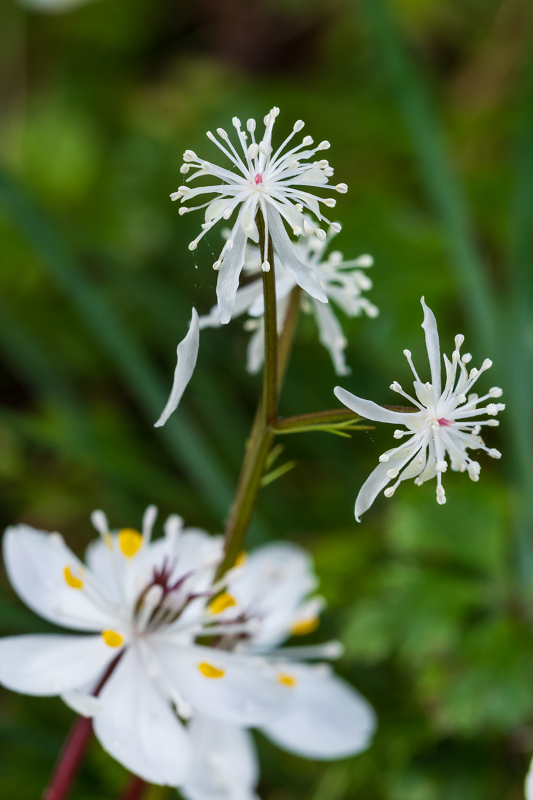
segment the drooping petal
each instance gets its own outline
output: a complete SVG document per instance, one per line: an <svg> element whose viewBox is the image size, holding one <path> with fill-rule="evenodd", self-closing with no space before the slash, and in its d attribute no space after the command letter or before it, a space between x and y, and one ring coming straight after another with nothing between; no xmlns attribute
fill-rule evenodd
<svg viewBox="0 0 533 800"><path fill-rule="evenodd" d="M431 380L434 391L435 400L438 399L441 393L441 369L440 348L438 331L436 319L431 309L427 306L422 296L421 301L424 312L424 319L422 326L425 332L425 337L431 374Z"/></svg>
<svg viewBox="0 0 533 800"><path fill-rule="evenodd" d="M296 250L287 233L278 211L273 207L271 203L267 203L268 224L275 250L283 267L293 275L297 283L313 297L325 304L329 301L313 269L307 265L300 259Z"/></svg>
<svg viewBox="0 0 533 800"><path fill-rule="evenodd" d="M100 631L106 628L113 628L116 620L111 603L108 611L103 604L96 605L84 590L69 585L65 578L65 569L69 568L72 572L83 577L83 566L77 558L69 549L58 534L49 534L38 531L26 525L7 528L3 541L4 563L11 583L19 595L30 608L41 616L61 626L86 631Z"/></svg>
<svg viewBox="0 0 533 800"><path fill-rule="evenodd" d="M199 347L199 323L198 314L193 307L191 321L188 332L184 339L180 342L177 348L177 364L174 376L174 381L169 399L159 419L155 424L155 427L160 427L164 425L170 416L176 409L187 386L193 374L197 359Z"/></svg>
<svg viewBox="0 0 533 800"><path fill-rule="evenodd" d="M169 642L162 634L153 645L169 679L180 693L196 712L236 725L251 726L257 725L279 714L292 698L286 687L277 682L275 673L271 666L255 658L237 655L220 650L198 646L183 648Z"/></svg>
<svg viewBox="0 0 533 800"><path fill-rule="evenodd" d="M101 691L100 697L102 708L94 719L95 734L104 748L118 761L128 769L148 782L165 785L176 786L184 781L190 762L190 747L187 733L168 702L150 679L137 647L130 647Z"/></svg>
<svg viewBox="0 0 533 800"><path fill-rule="evenodd" d="M101 636L77 636L46 634L10 636L0 639L0 683L12 690L20 693L41 696L53 696L82 687L99 676L117 655L117 650L106 645Z"/></svg>
<svg viewBox="0 0 533 800"><path fill-rule="evenodd" d="M197 715L191 721L188 727L191 740L192 760L189 776L180 789L180 793L188 800L258 800L254 790L258 780L258 765L254 742L249 731L220 721Z"/></svg>
<svg viewBox="0 0 533 800"><path fill-rule="evenodd" d="M355 505L355 518L360 523L360 517L373 503L376 497L392 479L386 474L389 470L394 469L399 471L416 454L416 449L410 446L416 437L410 438L405 444L405 446L398 450L388 461L379 463L367 479L361 488L358 494Z"/></svg>
<svg viewBox="0 0 533 800"><path fill-rule="evenodd" d="M376 718L372 706L349 684L331 673L325 665L313 666L291 664L280 668L286 669L286 678L294 680L295 704L290 712L262 726L265 733L280 747L305 757L315 759L336 759L351 756L367 748L376 727Z"/></svg>
<svg viewBox="0 0 533 800"><path fill-rule="evenodd" d="M526 778L525 785L525 794L526 800L533 800L533 761L532 761Z"/></svg>
<svg viewBox="0 0 533 800"><path fill-rule="evenodd" d="M359 398L341 387L337 386L334 390L335 396L345 405L351 410L366 419L379 422L383 422L410 427L414 418L420 412L397 412L382 407L373 402Z"/></svg>
<svg viewBox="0 0 533 800"><path fill-rule="evenodd" d="M219 271L217 283L217 293L219 313L221 324L227 324L231 319L236 297L240 276L244 263L245 250L247 235L243 230L238 219L231 235L233 246L225 251Z"/></svg>
<svg viewBox="0 0 533 800"><path fill-rule="evenodd" d="M329 352L337 375L348 375L350 371L346 364L344 352L347 342L339 322L331 308L330 304L326 305L315 301L313 303L319 331L319 339L321 343Z"/></svg>

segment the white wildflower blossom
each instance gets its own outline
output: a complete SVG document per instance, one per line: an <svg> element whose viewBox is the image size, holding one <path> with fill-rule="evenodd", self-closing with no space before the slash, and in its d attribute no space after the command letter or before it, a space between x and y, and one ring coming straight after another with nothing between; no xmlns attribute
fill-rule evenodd
<svg viewBox="0 0 533 800"><path fill-rule="evenodd" d="M222 537L215 538L198 529L183 529L181 519L172 515L165 525L165 537L150 541L157 509L149 507L144 517L142 533L128 528L110 533L104 512L93 513L93 522L102 537L89 546L85 565L68 549L59 533L46 534L24 525L7 529L3 545L5 566L12 585L30 608L55 624L80 631L87 635L19 635L0 639L0 683L15 691L32 695L58 695L77 712L93 718L94 731L102 746L126 767L149 782L177 786L185 780L190 768L190 737L183 722L194 714L208 714L212 719L239 726L262 724L283 713L293 700L291 690L279 681L277 668L261 659L195 644L196 637L237 635L248 631L250 622L221 620L223 583L211 583L222 554Z"/></svg>
<svg viewBox="0 0 533 800"><path fill-rule="evenodd" d="M473 481L479 480L480 464L468 456L467 450L483 450L492 458L501 458L501 452L485 445L480 435L483 426L496 426L500 423L493 418L506 406L493 401L502 396L502 389L494 387L481 397L471 391L479 376L493 365L487 358L479 370L475 368L468 370L467 365L471 359L469 353L461 356L460 349L465 337L461 335L455 337L455 348L451 361L444 355L446 378L444 390L441 385L441 363L438 331L435 316L421 299L424 312L424 329L431 374L431 383L422 383L414 366L410 351L403 350L414 375L415 398L406 393L396 381L390 386L420 410L416 412L396 412L357 397L341 387L334 388L336 397L349 408L366 419L405 426L407 430L397 429L393 435L397 440L409 435L408 441L381 455L379 466L373 471L359 492L355 506L356 519L371 506L378 493L394 479L395 483L384 491L386 497L391 497L402 480L414 478L417 485L437 477L437 503L443 504L447 501L441 477L448 467L447 456L453 471L467 472ZM490 401L484 406L479 405L485 401ZM481 419L484 414L489 418Z"/></svg>
<svg viewBox="0 0 533 800"><path fill-rule="evenodd" d="M369 703L351 686L333 673L329 665L324 663L309 664L304 661L336 658L343 652L339 641L321 645L293 647L279 647L287 637L306 635L317 628L324 599L312 594L317 585L310 556L295 544L276 542L262 547L250 554L241 571L236 570L229 581L223 604L227 607L220 615L220 624L235 625L239 621L250 624L248 632L234 634L231 630L216 643L219 648L233 653L264 658L276 671L278 681L292 692L293 702L283 713L261 726L261 730L280 747L304 757L316 759L339 759L359 753L369 746L376 724L375 714ZM245 727L212 720L204 714L194 716L189 726L192 750L192 769L180 792L189 800L254 800L258 774L254 743L249 731Z"/></svg>
<svg viewBox="0 0 533 800"><path fill-rule="evenodd" d="M324 222L337 232L341 225L332 222L321 212L320 204L332 209L336 203L335 198L322 198L312 190L330 188L342 194L348 190L346 184L328 185L333 171L327 160L308 161L317 153L330 148L329 142L324 141L313 147L313 139L306 135L299 145L287 148L293 137L303 129L305 123L300 120L295 123L292 131L278 149L273 151L272 130L280 109L274 107L264 118L265 130L262 139L256 138L256 122L252 118L246 122L247 134L242 128L240 120L234 116L232 121L239 145L234 146L228 133L222 128L217 129L218 139L211 131L206 134L231 162L231 168L227 169L200 158L191 150L185 151L181 172L187 176L192 167L194 172L171 198L185 203L201 195L219 195L216 199L193 207L181 206L180 214L205 207L205 220L200 234L188 247L194 251L203 236L221 220L229 220L237 208L238 214L230 234L214 267L218 271L217 294L221 321L223 325L230 320L242 268L247 240L260 241L255 217L260 211L265 227L265 252L261 254L263 270L269 271L267 244L270 234L277 255L299 285L318 300L327 304L327 298L313 269L302 261L286 231L284 220L295 235L313 235L326 239L326 232L304 216L304 211L310 212L320 222ZM217 182L193 188L186 184L199 177L209 177Z"/></svg>
<svg viewBox="0 0 533 800"><path fill-rule="evenodd" d="M301 238L295 245L299 258L314 271L328 298L336 303L348 317L359 316L363 311L370 317L376 317L379 311L362 293L372 287L372 282L362 270L372 266L374 260L367 254L352 260L344 260L341 252L333 251L325 259L325 253L331 238L322 240L315 236ZM245 324L246 329L254 331L248 347L248 370L253 373L260 370L264 357L264 308L262 280L260 278L240 288L237 292L232 318L247 312L250 318ZM326 305L304 293L301 303L302 311L314 314L318 327L320 340L330 354L337 374L342 375L350 374L345 361L344 352L347 342L331 304ZM282 326L285 318L290 294L297 282L293 275L285 268L282 261L278 260L275 265L278 329ZM261 272L261 255L258 248L248 244L245 255L244 272L250 277ZM200 329L220 326L220 317L216 305L208 315L199 318Z"/></svg>

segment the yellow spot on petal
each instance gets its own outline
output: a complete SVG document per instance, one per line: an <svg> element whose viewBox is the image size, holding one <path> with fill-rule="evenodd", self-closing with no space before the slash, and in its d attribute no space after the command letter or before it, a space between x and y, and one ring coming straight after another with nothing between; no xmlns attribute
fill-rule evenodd
<svg viewBox="0 0 533 800"><path fill-rule="evenodd" d="M102 632L102 637L107 645L111 647L119 647L123 644L124 640L122 636L118 633L112 630L107 629Z"/></svg>
<svg viewBox="0 0 533 800"><path fill-rule="evenodd" d="M216 597L212 600L208 607L209 611L213 614L218 614L222 612L226 609L237 605L237 603L233 596L228 593L224 592Z"/></svg>
<svg viewBox="0 0 533 800"><path fill-rule="evenodd" d="M110 534L111 533L105 533L102 538L104 542L108 549L112 551L113 547L112 538Z"/></svg>
<svg viewBox="0 0 533 800"><path fill-rule="evenodd" d="M82 589L84 585L84 581L74 575L71 570L69 566L66 566L63 571L63 575L66 582L71 588L78 589Z"/></svg>
<svg viewBox="0 0 533 800"><path fill-rule="evenodd" d="M225 674L225 670L216 667L207 662L202 662L198 664L199 671L207 678L214 679L223 677Z"/></svg>
<svg viewBox="0 0 533 800"><path fill-rule="evenodd" d="M237 567L243 567L245 564L247 560L247 555L246 551L242 550L239 554L236 559L234 566Z"/></svg>
<svg viewBox="0 0 533 800"><path fill-rule="evenodd" d="M125 528L118 531L118 538L119 546L124 556L128 558L134 557L142 545L143 541L142 535L134 529Z"/></svg>
<svg viewBox="0 0 533 800"><path fill-rule="evenodd" d="M309 634L317 628L319 624L319 618L316 616L296 622L291 628L290 631L292 635L296 636L300 636Z"/></svg>
<svg viewBox="0 0 533 800"><path fill-rule="evenodd" d="M283 685L291 688L295 687L297 683L297 679L293 675L286 673L278 673L276 678L278 682Z"/></svg>

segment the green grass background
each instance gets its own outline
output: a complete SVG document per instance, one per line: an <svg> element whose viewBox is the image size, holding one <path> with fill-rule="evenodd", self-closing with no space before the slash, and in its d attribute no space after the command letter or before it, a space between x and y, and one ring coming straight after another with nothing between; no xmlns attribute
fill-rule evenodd
<svg viewBox="0 0 533 800"><path fill-rule="evenodd" d="M215 274L210 267L222 241L214 231L193 254L186 247L199 231L200 213L182 217L167 196L181 184L181 155L185 148L217 158L205 131L281 107L275 133L281 139L301 117L313 138L331 140L329 159L350 193L339 198L335 216L344 226L334 245L350 259L367 251L375 255L370 298L382 310L378 319L343 320L352 374L341 385L379 403L396 402L389 383L410 381L402 350L409 347L422 374L427 374L420 301L422 293L439 319L443 349L450 354L454 334L462 331L477 366L488 355L495 365L481 384L503 386L507 408L486 439L505 454L499 463L483 457L479 484L462 475L446 474L447 506L436 506L433 486L402 485L392 500L378 499L359 526L353 521L353 502L360 485L391 441L388 425L344 439L319 433L284 438L285 456L298 462L295 470L263 490L249 540L250 547L268 539L289 538L312 550L328 607L314 641L340 636L348 650L338 669L373 702L380 725L372 748L361 756L331 765L303 761L258 738L262 767L259 795L267 800L518 800L533 747L533 415L531 410L533 330L533 124L532 5L524 0L98 0L66 14L38 14L6 0L0 6L0 511L3 525L21 521L61 533L79 554L93 535L88 514L101 506L115 527L138 526L145 505L156 502L162 515L177 511L190 523L219 533L230 502L261 382L244 371L247 336L240 321L203 334L198 368L178 412L162 431L153 428L170 388L177 343L186 331L192 303L204 314L214 302ZM0 795L15 800L39 798L74 714L57 699L23 697L0 691ZM335 407L335 376L311 318L302 318L280 407L284 415ZM73 800L112 799L123 789L127 774L94 743L73 792ZM19 602L3 574L0 590L0 633L9 634L49 629ZM153 789L151 800L176 794Z"/></svg>

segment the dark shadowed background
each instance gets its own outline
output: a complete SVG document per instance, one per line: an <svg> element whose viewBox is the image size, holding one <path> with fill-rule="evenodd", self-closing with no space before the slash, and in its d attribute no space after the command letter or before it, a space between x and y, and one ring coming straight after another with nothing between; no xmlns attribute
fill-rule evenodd
<svg viewBox="0 0 533 800"><path fill-rule="evenodd" d="M186 147L215 160L219 153L204 132L281 107L275 133L280 142L300 117L315 140L331 140L329 160L350 191L338 201L335 216L344 226L334 245L350 259L368 251L375 257L370 298L382 311L377 319L343 320L352 374L340 384L380 403L398 402L388 385L395 379L407 386L410 372L401 351L408 346L423 377L428 373L422 330L421 294L438 315L443 349L450 355L455 333L462 332L477 367L487 355L495 362L480 388L502 385L508 409L486 439L505 454L499 463L481 456L481 480L446 473L447 506L436 506L434 485L403 484L391 501L380 497L358 526L352 517L356 491L391 441L390 426L344 439L321 433L286 437L284 458L297 460L297 468L262 491L249 546L274 538L290 538L312 550L328 607L314 641L340 636L348 650L338 669L375 704L380 721L373 747L361 756L331 765L303 761L260 739L261 800L518 800L533 747L533 445L532 428L533 136L532 5L524 0L98 0L62 14L39 13L5 0L0 7L0 467L1 521L60 531L80 555L93 533L88 517L94 508L105 508L113 527L139 526L144 506L152 503L214 533L222 530L261 382L244 371L247 336L239 319L223 329L203 332L197 370L177 414L163 430L153 428L171 386L176 345L186 332L192 303L203 314L213 305L216 274L210 268L222 240L216 230L191 254L186 245L200 232L201 212L180 218L168 195L181 184L181 156ZM11 800L38 799L74 714L58 700L23 697L0 691L0 795ZM331 389L338 383L311 317L303 317L280 408L285 415L338 406ZM126 773L94 743L72 796L74 800L112 800L123 787ZM3 574L0 598L1 634L51 629L21 605ZM150 800L176 797L172 790L153 789Z"/></svg>

